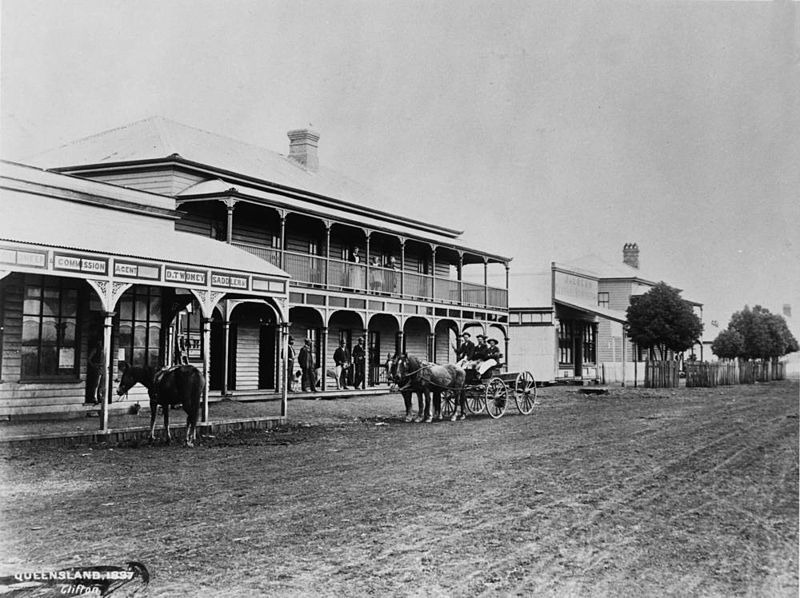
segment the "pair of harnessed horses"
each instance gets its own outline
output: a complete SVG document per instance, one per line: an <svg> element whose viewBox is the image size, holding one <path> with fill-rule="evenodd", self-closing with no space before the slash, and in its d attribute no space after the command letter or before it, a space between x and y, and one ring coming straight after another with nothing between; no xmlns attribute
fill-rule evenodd
<svg viewBox="0 0 800 598"><path fill-rule="evenodd" d="M422 361L406 354L400 354L388 359L387 368L389 380L402 394L406 409L405 420L429 423L435 418L441 420L441 397L443 392L448 391L452 392L456 401L456 409L450 419L454 421L466 418L466 400L464 389L466 378L465 370L453 364L439 365ZM418 393L418 416L414 418L412 412L412 393ZM431 396L433 400L433 414L431 410Z"/></svg>

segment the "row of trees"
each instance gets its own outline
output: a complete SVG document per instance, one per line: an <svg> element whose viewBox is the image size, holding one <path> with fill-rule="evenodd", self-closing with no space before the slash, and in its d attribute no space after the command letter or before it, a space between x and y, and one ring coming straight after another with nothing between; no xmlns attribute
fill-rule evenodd
<svg viewBox="0 0 800 598"><path fill-rule="evenodd" d="M661 360L667 360L669 351L680 353L689 349L702 338L703 325L699 317L695 314L691 303L681 298L679 290L660 282L643 295L631 297L630 304L627 310L628 337L639 346L659 353Z"/></svg>
<svg viewBox="0 0 800 598"><path fill-rule="evenodd" d="M627 312L628 337L639 346L659 353L661 360L668 359L668 352L680 353L689 349L702 338L703 324L694 312L692 304L681 298L679 291L661 281L642 296L632 296ZM746 307L733 315L727 329L721 332L712 343L712 350L719 358L761 359L772 360L800 349L784 318L760 306Z"/></svg>
<svg viewBox="0 0 800 598"><path fill-rule="evenodd" d="M799 350L798 342L790 331L784 318L760 306L756 305L752 310L747 306L742 310L733 314L727 328L716 337L712 344L712 350L719 358L732 358L774 360L782 356Z"/></svg>

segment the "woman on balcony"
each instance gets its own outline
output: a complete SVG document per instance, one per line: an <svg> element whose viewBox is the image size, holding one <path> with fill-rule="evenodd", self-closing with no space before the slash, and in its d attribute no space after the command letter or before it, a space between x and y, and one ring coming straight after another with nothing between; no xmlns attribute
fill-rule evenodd
<svg viewBox="0 0 800 598"><path fill-rule="evenodd" d="M382 280L379 260L377 256L373 256L370 263L370 290L374 293L380 293L382 289Z"/></svg>
<svg viewBox="0 0 800 598"><path fill-rule="evenodd" d="M362 260L358 247L354 247L351 251L348 261L352 264L348 269L348 283L350 288L363 290L364 286Z"/></svg>

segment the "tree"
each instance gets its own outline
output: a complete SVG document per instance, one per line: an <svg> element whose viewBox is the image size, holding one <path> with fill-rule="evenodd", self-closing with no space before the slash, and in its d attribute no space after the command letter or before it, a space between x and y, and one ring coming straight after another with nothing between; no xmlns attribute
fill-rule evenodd
<svg viewBox="0 0 800 598"><path fill-rule="evenodd" d="M742 337L743 345L740 350L735 356L745 359L776 359L784 355L798 350L798 343L788 327L784 318L776 314L772 314L769 310L758 305L754 306L752 310L746 305L743 310L733 314L728 326L728 330L736 332Z"/></svg>
<svg viewBox="0 0 800 598"><path fill-rule="evenodd" d="M733 359L740 356L744 348L744 338L738 331L731 329L727 329L720 332L713 342L711 348L714 354L723 359Z"/></svg>
<svg viewBox="0 0 800 598"><path fill-rule="evenodd" d="M689 302L681 298L679 291L663 282L660 282L643 295L631 297L631 303L627 310L627 318L630 339L641 347L648 349L658 349L662 359L666 359L668 349L677 353L690 349L700 338L703 328L702 323Z"/></svg>

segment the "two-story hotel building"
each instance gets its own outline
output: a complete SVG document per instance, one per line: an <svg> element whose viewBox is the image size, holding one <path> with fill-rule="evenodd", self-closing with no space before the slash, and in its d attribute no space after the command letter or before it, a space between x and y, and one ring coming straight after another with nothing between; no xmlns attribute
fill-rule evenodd
<svg viewBox="0 0 800 598"><path fill-rule="evenodd" d="M439 362L451 361L461 331L482 332L497 339L508 349L508 277L510 258L464 246L460 241L461 231L410 217L360 184L321 165L317 150L320 135L308 129L290 131L287 155L161 118L151 118L74 142L36 157L33 163L50 171L142 191L168 199L179 215L174 224L175 231L203 237L247 252L289 275L287 321L298 350L304 338L311 338L317 362L324 370L333 369L333 352L342 340L350 350L363 337L368 351L367 385L381 384L386 356L400 349ZM277 390L276 350L271 342L275 318L256 305L221 302L212 317L211 390L214 395L256 395ZM184 343L190 363L201 359L202 311L194 299L178 310L174 337ZM322 373L322 391L332 384ZM488 282L500 278L505 284L493 285Z"/></svg>

